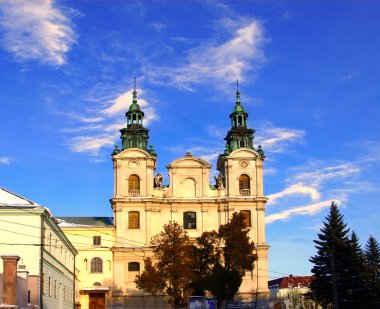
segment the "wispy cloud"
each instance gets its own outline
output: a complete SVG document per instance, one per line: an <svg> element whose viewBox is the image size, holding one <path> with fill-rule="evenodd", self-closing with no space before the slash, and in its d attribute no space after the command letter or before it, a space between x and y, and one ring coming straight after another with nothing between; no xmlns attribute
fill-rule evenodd
<svg viewBox="0 0 380 309"><path fill-rule="evenodd" d="M270 122L266 122L258 128L259 133L256 139L256 143L262 145L264 150L269 151L272 153L281 153L288 150L289 146L295 143L302 143L306 134L304 130L294 129L288 128L274 127Z"/></svg>
<svg viewBox="0 0 380 309"><path fill-rule="evenodd" d="M314 201L315 201L319 199L321 195L319 191L313 187L305 185L301 183L297 183L286 188L280 192L269 195L269 202L272 204L276 203L278 199L284 198L284 197L292 195L305 195L310 196L310 198Z"/></svg>
<svg viewBox="0 0 380 309"><path fill-rule="evenodd" d="M295 175L288 179L290 181L299 181L310 184L319 185L328 181L335 179L345 179L352 176L360 174L361 169L356 163L350 162L346 162L338 164L331 166L323 167L311 165L305 168L312 170L310 171L301 172Z"/></svg>
<svg viewBox="0 0 380 309"><path fill-rule="evenodd" d="M63 132L71 135L68 144L69 148L74 152L84 152L89 153L94 156L100 156L102 147L111 147L117 139L120 129L125 126L125 118L124 114L127 110L132 101L133 89L122 91L114 95L110 94L113 90L106 91L102 88L102 96L88 99L96 106L89 110L83 112L80 116L76 113L68 113L67 116L76 121L74 127L64 129ZM144 125L149 125L150 122L158 118L155 108L144 98L139 98L138 103L145 114L144 121ZM142 89L136 89L141 96L144 96ZM100 158L91 162L103 162Z"/></svg>
<svg viewBox="0 0 380 309"><path fill-rule="evenodd" d="M76 39L76 35L68 15L67 11L55 4L53 0L18 1L6 0L0 1L0 8L3 15L0 21L0 25L3 30L2 45L6 50L14 55L17 60L22 61L33 60L52 65L61 65L65 63L67 54Z"/></svg>
<svg viewBox="0 0 380 309"><path fill-rule="evenodd" d="M190 49L186 57L173 60L178 64L169 66L157 66L147 65L144 69L151 81L157 83L163 83L189 90L193 90L193 85L208 82L219 85L231 82L231 78L238 78L242 80L246 77L246 73L258 67L264 60L264 54L262 50L262 46L265 41L262 24L257 20L246 21L237 28L229 27L230 32L230 37L223 42L215 43L209 43Z"/></svg>
<svg viewBox="0 0 380 309"><path fill-rule="evenodd" d="M2 157L0 157L0 165L9 165L11 162L11 158L4 156Z"/></svg>
<svg viewBox="0 0 380 309"><path fill-rule="evenodd" d="M331 204L331 200L326 200L321 202L310 204L311 205L300 206L292 208L273 214L270 215L266 217L266 223L273 223L273 222L281 220L282 221L286 220L295 215L313 215L319 212L323 209L329 207ZM336 200L335 200L339 205L342 201Z"/></svg>

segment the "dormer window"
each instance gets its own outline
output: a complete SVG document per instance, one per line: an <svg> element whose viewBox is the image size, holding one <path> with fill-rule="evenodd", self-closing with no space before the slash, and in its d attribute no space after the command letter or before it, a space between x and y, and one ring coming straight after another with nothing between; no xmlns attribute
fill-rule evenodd
<svg viewBox="0 0 380 309"><path fill-rule="evenodd" d="M130 175L128 179L128 191L129 195L131 195L135 196L140 195L140 180L139 176L135 175Z"/></svg>
<svg viewBox="0 0 380 309"><path fill-rule="evenodd" d="M240 195L250 195L250 178L248 175L242 174L239 178L239 191Z"/></svg>

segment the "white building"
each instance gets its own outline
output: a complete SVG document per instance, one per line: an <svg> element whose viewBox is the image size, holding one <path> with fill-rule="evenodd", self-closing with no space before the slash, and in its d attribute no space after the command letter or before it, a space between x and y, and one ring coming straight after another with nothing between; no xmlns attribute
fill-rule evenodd
<svg viewBox="0 0 380 309"><path fill-rule="evenodd" d="M75 260L76 250L65 235L58 226L49 209L43 207L38 204L0 187L0 254L17 254L20 258L19 265L24 265L29 272L28 281L28 288L30 292L30 296L29 303L36 305L44 309L70 309L74 308L75 274ZM0 266L0 273L4 272L2 263Z"/></svg>

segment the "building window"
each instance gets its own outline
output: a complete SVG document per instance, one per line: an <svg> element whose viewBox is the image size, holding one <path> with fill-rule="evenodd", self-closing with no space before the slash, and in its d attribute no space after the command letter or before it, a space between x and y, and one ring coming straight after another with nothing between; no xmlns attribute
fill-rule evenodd
<svg viewBox="0 0 380 309"><path fill-rule="evenodd" d="M103 262L101 258L96 257L91 260L91 273L99 273L103 272Z"/></svg>
<svg viewBox="0 0 380 309"><path fill-rule="evenodd" d="M183 223L184 229L196 229L196 212L184 212L183 215Z"/></svg>
<svg viewBox="0 0 380 309"><path fill-rule="evenodd" d="M128 214L128 228L131 229L139 229L140 227L140 221L139 214L141 214L137 211L130 211Z"/></svg>
<svg viewBox="0 0 380 309"><path fill-rule="evenodd" d="M251 211L247 210L243 210L239 212L241 213L244 218L243 222L246 228L247 227L251 227Z"/></svg>
<svg viewBox="0 0 380 309"><path fill-rule="evenodd" d="M140 195L140 180L139 176L135 175L130 175L128 179L128 189L129 195Z"/></svg>
<svg viewBox="0 0 380 309"><path fill-rule="evenodd" d="M140 263L136 262L132 262L128 263L128 271L140 271Z"/></svg>
<svg viewBox="0 0 380 309"><path fill-rule="evenodd" d="M250 179L248 175L242 174L239 178L239 189L240 195L250 195Z"/></svg>
<svg viewBox="0 0 380 309"><path fill-rule="evenodd" d="M101 244L101 236L93 236L93 245L96 246L100 246Z"/></svg>
<svg viewBox="0 0 380 309"><path fill-rule="evenodd" d="M49 297L53 296L52 295L52 279L53 278L49 277L48 283Z"/></svg>

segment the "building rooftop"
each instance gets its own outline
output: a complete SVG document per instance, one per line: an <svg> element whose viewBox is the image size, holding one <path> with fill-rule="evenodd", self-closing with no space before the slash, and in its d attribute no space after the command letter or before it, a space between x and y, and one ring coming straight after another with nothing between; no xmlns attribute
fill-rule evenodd
<svg viewBox="0 0 380 309"><path fill-rule="evenodd" d="M104 227L110 227L114 225L113 218L114 217L55 217L58 221L60 227L70 227L83 226Z"/></svg>
<svg viewBox="0 0 380 309"><path fill-rule="evenodd" d="M32 201L18 195L10 191L3 188L0 188L0 207L3 206L24 207L36 207L40 206L40 205Z"/></svg>
<svg viewBox="0 0 380 309"><path fill-rule="evenodd" d="M308 288L312 280L313 280L313 276L295 276L291 275L289 276L276 279L268 281L268 285L269 289L274 289L293 288Z"/></svg>

